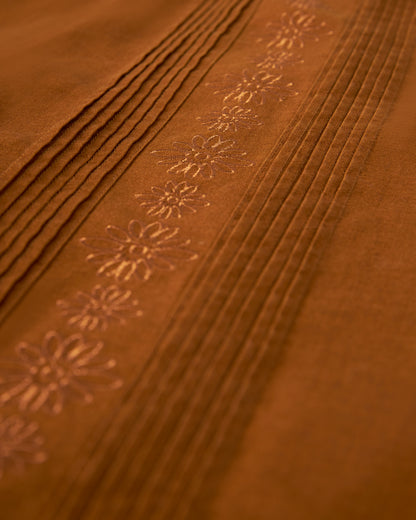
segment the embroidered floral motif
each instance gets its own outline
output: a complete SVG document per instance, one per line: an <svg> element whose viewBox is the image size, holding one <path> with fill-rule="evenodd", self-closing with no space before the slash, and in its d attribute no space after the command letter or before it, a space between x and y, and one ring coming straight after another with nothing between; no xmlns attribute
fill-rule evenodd
<svg viewBox="0 0 416 520"><path fill-rule="evenodd" d="M243 108L239 106L227 107L229 106L224 106L221 111L213 112L204 118L200 117L197 118L202 124L207 125L209 130L217 130L221 132L232 131L236 132L241 128L251 128L262 125L262 123L252 109L248 108Z"/></svg>
<svg viewBox="0 0 416 520"><path fill-rule="evenodd" d="M93 389L108 388L115 389L121 385L121 380L114 376L111 370L116 364L114 360L102 360L97 358L103 347L103 343L87 344L81 335L76 334L63 339L56 332L52 331L45 336L41 347L21 342L15 349L21 362L3 369L4 374L0 376L0 399L3 403L13 400L18 401L20 408L24 410L29 409L33 411L44 409L54 414L60 413L66 400L73 398L80 398L86 403L93 402Z"/></svg>
<svg viewBox="0 0 416 520"><path fill-rule="evenodd" d="M279 22L275 23L269 23L266 29L265 35L260 41L267 41L267 48L285 49L290 50L296 48L304 48L305 40L310 39L314 41L319 41L320 37L325 34L328 35L332 33L325 22L320 22L315 15L306 12L302 10L297 10L292 13L283 13Z"/></svg>
<svg viewBox="0 0 416 520"><path fill-rule="evenodd" d="M176 184L171 181L167 181L164 187L151 187L152 193L135 195L141 206L148 208L147 214L151 216L158 216L167 219L172 216L180 219L185 212L196 213L196 208L210 205L205 199L205 194L197 193L199 187L188 185L186 180Z"/></svg>
<svg viewBox="0 0 416 520"><path fill-rule="evenodd" d="M37 424L33 422L28 423L17 415L4 418L0 417L0 479L9 468L19 471L23 470L27 464L38 464L44 462L47 457L46 453L42 450L43 439L39 433Z"/></svg>
<svg viewBox="0 0 416 520"><path fill-rule="evenodd" d="M91 331L96 329L103 330L107 329L109 322L117 322L121 324L126 324L125 317L141 316L143 312L137 309L138 301L132 298L132 291L121 289L115 285L104 287L100 285L96 285L90 293L79 291L73 301L69 301L58 300L57 303L63 314L69 317L68 324L79 328L84 331L89 330Z"/></svg>
<svg viewBox="0 0 416 520"><path fill-rule="evenodd" d="M271 72L281 71L285 66L293 65L298 64L303 62L302 56L277 48L270 48L264 56L264 53L261 57L257 57L254 61L255 65L260 69Z"/></svg>
<svg viewBox="0 0 416 520"><path fill-rule="evenodd" d="M106 229L108 238L82 238L81 242L95 251L87 256L87 260L101 265L97 273L116 278L119 281L128 281L133 277L144 280L148 280L155 270L173 270L179 261L188 261L196 259L197 255L186 247L190 244L190 240L183 240L178 237L179 228L164 227L160 222L154 222L146 226L135 220L131 220L126 231L116 226L109 225Z"/></svg>
<svg viewBox="0 0 416 520"><path fill-rule="evenodd" d="M281 101L298 94L293 87L293 83L286 81L282 75L272 74L266 71L261 71L253 73L245 70L241 76L230 74L225 77L225 82L214 91L214 94L224 94L223 103L229 103L246 104L251 102L260 105L264 103L267 95L273 94L276 100Z"/></svg>
<svg viewBox="0 0 416 520"><path fill-rule="evenodd" d="M199 175L206 178L211 178L218 173L234 173L236 166L249 166L252 164L245 159L246 153L238 150L233 149L235 142L231 140L222 140L217 134L206 139L199 135L193 137L191 144L175 142L171 149L158 150L151 152L161 157L160 164L170 165L167 173L173 173L182 174L189 177L196 177Z"/></svg>

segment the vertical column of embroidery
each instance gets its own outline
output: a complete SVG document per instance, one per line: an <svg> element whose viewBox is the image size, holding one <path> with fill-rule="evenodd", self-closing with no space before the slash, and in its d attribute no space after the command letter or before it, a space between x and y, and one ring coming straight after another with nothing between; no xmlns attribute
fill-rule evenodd
<svg viewBox="0 0 416 520"><path fill-rule="evenodd" d="M263 36L257 39L257 48L262 48L250 60L251 66L243 69L240 73L227 74L213 83L208 83L214 95L221 96L222 104L221 108L204 116L198 116L197 120L209 130L214 130L221 134L231 133L236 134L243 129L254 129L264 124L260 116L256 111L270 101L283 101L298 94L292 81L286 77L286 72L289 67L303 63L303 58L300 52L308 40L319 41L321 36L333 34L325 22L320 20L310 11L315 5L315 0L288 0L291 11L282 13L276 21L266 24ZM218 135L194 135L189 142L174 142L170 148L151 151L158 159L158 164L168 166L167 173L197 180L208 180L221 173L235 173L238 167L253 166L252 162L248 160L246 151L241 150L235 139L226 139ZM192 193L200 193L201 186L189 186L185 180L178 184L168 181L164 187L152 187L150 194L137 194L136 197L142 206L149 207L146 214L166 217L182 217L181 207L186 205L179 194L184 187ZM199 194L199 206L208 205L204 194ZM195 213L196 207L190 212Z"/></svg>
<svg viewBox="0 0 416 520"><path fill-rule="evenodd" d="M213 135L193 135L188 141L172 143L170 147L152 151L159 164L165 166L170 178L160 185L150 187L148 191L134 195L145 216L143 220L131 219L125 228L109 224L101 237L82 237L81 243L91 251L85 259L97 267L96 274L111 280L110 284L97 284L89 291L77 291L72 298L56 301L57 307L67 326L78 331L66 337L56 331L47 331L40 345L21 343L16 347L16 361L0 363L0 403L14 404L20 412L8 417L0 417L0 479L6 470L12 467L20 470L28 464L43 463L47 457L43 447L44 442L36 423L25 418L21 413L44 411L59 415L67 401L78 399L87 404L93 401L97 390L119 388L123 381L113 372L117 361L103 357L104 342L93 337L87 338L88 333L103 333L112 325L126 325L129 319L137 319L143 314L135 294L135 283L149 282L160 271L173 271L185 262L196 260L199 255L191 249L191 239L181 237L180 227L166 225L165 221L193 215L210 204L202 190L200 183L222 175L234 175L240 168L254 166L237 142L239 131L257 129L262 126L261 109L273 101L283 102L298 93L292 81L286 77L288 69L303 62L301 51L307 41L318 41L322 35L332 34L325 22L319 21L311 11L315 0L289 0L290 11L282 14L276 21L267 24L261 38L256 39L256 55L249 57L243 71L228 74L208 85L216 99L221 99L221 107L196 119ZM145 222L148 217L156 220Z"/></svg>

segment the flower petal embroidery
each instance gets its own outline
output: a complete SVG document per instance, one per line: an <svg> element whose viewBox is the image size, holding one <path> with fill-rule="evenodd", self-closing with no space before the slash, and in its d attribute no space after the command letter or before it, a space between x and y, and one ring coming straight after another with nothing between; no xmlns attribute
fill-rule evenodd
<svg viewBox="0 0 416 520"><path fill-rule="evenodd" d="M185 213L195 213L197 207L209 206L209 204L205 199L205 195L198 193L198 187L190 185L185 181L177 183L168 180L164 187L152 187L151 193L136 194L135 197L143 207L148 208L147 213L149 215L159 216L166 219L173 217L181 218Z"/></svg>
<svg viewBox="0 0 416 520"><path fill-rule="evenodd" d="M124 325L126 317L142 316L142 312L137 308L138 302L132 296L131 291L122 289L115 285L104 287L100 285L96 285L90 293L78 292L75 299L71 301L58 300L57 305L63 314L68 316L68 324L79 328L82 330L96 330L94 329L106 330L110 322L117 322Z"/></svg>
<svg viewBox="0 0 416 520"><path fill-rule="evenodd" d="M48 458L43 448L44 441L38 430L38 425L34 422L29 422L16 415L8 417L0 417L0 479L7 470L11 469L17 471L22 471L27 464L39 464L44 462Z"/></svg>
<svg viewBox="0 0 416 520"><path fill-rule="evenodd" d="M233 173L238 166L251 166L252 164L246 158L246 152L234 149L235 143L233 140L224 140L218 135L211 136L207 138L197 135L192 138L192 145L188 145L184 149L180 143L173 143L172 149L155 150L151 152L160 158L159 163L169 165L168 173L182 174L183 176L193 178L199 176L206 178L211 178L217 173L224 172Z"/></svg>
<svg viewBox="0 0 416 520"><path fill-rule="evenodd" d="M214 84L215 89L213 93L223 95L223 100L224 104L235 104L242 105L252 103L256 105L262 105L266 100L267 96L272 96L280 101L292 96L299 94L294 88L292 82L288 82L281 74L276 74L272 71L262 70L253 73L245 69L241 75L229 74L224 77L221 83Z"/></svg>
<svg viewBox="0 0 416 520"><path fill-rule="evenodd" d="M58 359L62 357L64 353L64 345L55 331L50 331L52 332L47 333L44 339L42 346L42 351L45 358Z"/></svg>
<svg viewBox="0 0 416 520"><path fill-rule="evenodd" d="M273 73L280 73L284 67L297 64L303 63L303 60L301 56L292 52L288 52L288 51L284 49L271 47L272 48L268 48L266 53L253 59L253 63L255 64L257 68L266 72Z"/></svg>
<svg viewBox="0 0 416 520"><path fill-rule="evenodd" d="M236 132L240 129L250 129L263 124L251 108L243 108L237 105L232 107L224 106L221 111L211 112L207 117L198 117L197 119L201 121L201 123L207 126L209 130L216 130L220 132L224 132L231 131Z"/></svg>
<svg viewBox="0 0 416 520"><path fill-rule="evenodd" d="M133 276L139 279L146 280L158 269L165 268L166 264L160 260L163 255L163 251L167 249L171 250L176 248L182 259L192 260L197 257L196 253L186 250L189 242L178 239L179 229L165 226L158 221L145 225L136 220L131 220L125 235L117 247L117 254L107 256L107 251L102 257L87 255L87 260L102 264L96 273L115 278L119 281L129 281ZM176 262L171 268L176 268ZM87 245L88 241L82 241Z"/></svg>
<svg viewBox="0 0 416 520"><path fill-rule="evenodd" d="M266 28L265 35L258 41L267 41L267 48L279 48L289 50L303 48L306 40L318 41L322 35L331 35L332 32L324 21L320 22L315 15L307 12L303 7L290 13L282 13L280 20L276 23L270 23Z"/></svg>
<svg viewBox="0 0 416 520"><path fill-rule="evenodd" d="M16 352L23 361L29 364L41 364L42 355L40 351L36 348L24 342L19 344L16 348Z"/></svg>
<svg viewBox="0 0 416 520"><path fill-rule="evenodd" d="M183 243L183 247L173 248L165 248L161 249L160 253L157 253L158 258L163 257L170 260L171 262L176 261L187 261L194 260L198 257L196 254L186 248L187 243Z"/></svg>
<svg viewBox="0 0 416 520"><path fill-rule="evenodd" d="M81 381L86 387L83 395L92 394L95 388L94 379L99 374L107 381L112 382L107 385L111 389L121 384L120 380L111 371L115 364L114 360L104 360L98 357L102 349L102 343L90 344L85 342L84 338L78 334L63 338L53 330L45 335L41 347L30 345L30 352L38 352L38 359L35 363L32 358L28 358L23 354L29 349L16 348L18 356L22 359L20 380L13 373L10 377L7 373L1 374L0 382L10 383L10 389L6 389L1 385L2 392L1 397L2 403L14 400L18 402L20 408L24 410L29 409L33 411L41 409L47 410L54 414L60 413L66 401L70 398L72 393L71 389L75 386L78 388Z"/></svg>
<svg viewBox="0 0 416 520"><path fill-rule="evenodd" d="M119 226L108 225L106 228L107 233L111 239L112 239L117 242L122 242L128 240L128 235L123 229L118 227Z"/></svg>

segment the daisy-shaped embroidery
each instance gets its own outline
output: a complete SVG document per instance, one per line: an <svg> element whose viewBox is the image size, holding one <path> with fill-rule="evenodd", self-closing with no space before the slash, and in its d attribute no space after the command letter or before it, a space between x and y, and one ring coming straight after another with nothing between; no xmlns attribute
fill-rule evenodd
<svg viewBox="0 0 416 520"><path fill-rule="evenodd" d="M179 228L164 227L160 222L154 222L146 226L136 220L131 220L127 230L111 225L106 227L107 237L103 238L81 238L82 243L93 250L86 260L99 265L98 274L113 277L119 281L128 281L133 277L143 280L148 280L155 270L173 270L179 262L195 260L198 255L188 249L191 240L184 240L178 237Z"/></svg>
<svg viewBox="0 0 416 520"><path fill-rule="evenodd" d="M132 297L132 291L122 289L115 285L104 287L100 285L96 285L90 293L79 291L73 301L58 300L57 305L61 310L64 315L68 316L68 324L79 328L82 330L106 330L110 322L126 323L126 317L142 316L142 311L138 310L138 301Z"/></svg>
<svg viewBox="0 0 416 520"><path fill-rule="evenodd" d="M257 57L252 60L258 68L267 72L272 72L281 71L285 66L289 66L304 62L301 56L278 48L269 48L267 53Z"/></svg>
<svg viewBox="0 0 416 520"><path fill-rule="evenodd" d="M292 96L297 95L297 91L293 87L293 83L289 82L280 75L272 74L263 70L254 73L244 70L241 76L230 74L225 77L223 84L217 87L213 94L219 94L224 95L223 102L228 103L244 104L253 103L261 106L265 101L268 95L272 95L280 101L284 100Z"/></svg>
<svg viewBox="0 0 416 520"><path fill-rule="evenodd" d="M201 176L207 178L211 178L218 173L234 173L236 168L240 166L250 166L251 164L245 157L247 153L234 149L235 142L232 140L223 140L217 135L206 138L198 135L193 137L191 144L175 142L171 149L166 149L153 151L152 153L160 157L159 163L170 166L167 171L170 173L182 174L188 177L194 177Z"/></svg>
<svg viewBox="0 0 416 520"><path fill-rule="evenodd" d="M266 27L265 36L260 40L266 40L268 49L273 48L292 50L298 48L303 48L306 40L318 41L324 35L328 35L333 34L325 22L319 21L315 15L306 12L302 10L298 10L292 13L283 13L279 22L275 23L271 23Z"/></svg>
<svg viewBox="0 0 416 520"><path fill-rule="evenodd" d="M171 181L167 181L164 187L160 187L156 186L151 188L151 193L139 194L134 195L142 207L148 208L146 213L151 216L156 216L167 219L171 217L181 218L184 213L195 213L197 208L210 205L205 199L205 194L198 193L198 187L189 185L185 180L176 184Z"/></svg>
<svg viewBox="0 0 416 520"><path fill-rule="evenodd" d="M7 470L11 469L20 472L24 469L27 464L39 464L43 462L48 458L42 447L43 443L43 439L39 433L37 424L33 422L27 422L21 417L15 415L8 417L0 417L0 479Z"/></svg>
<svg viewBox="0 0 416 520"><path fill-rule="evenodd" d="M74 398L78 398L87 403L93 402L94 396L94 390L105 388L115 389L121 385L121 380L113 374L112 370L116 364L114 360L102 360L99 355L103 347L101 342L90 344L85 342L82 336L77 334L62 339L55 331L48 332L40 346L22 343L16 347L16 352L21 361L11 365L2 364L0 376L0 400L4 403L12 400L17 401L22 410L28 409L34 411L43 409L55 414L60 413L66 400Z"/></svg>
<svg viewBox="0 0 416 520"><path fill-rule="evenodd" d="M207 117L198 117L197 119L201 121L201 123L207 126L209 130L217 130L221 132L232 131L236 132L241 128L245 128L249 129L261 125L262 123L257 115L249 108L244 108L237 106L230 107L228 106L224 106L221 111L212 112Z"/></svg>

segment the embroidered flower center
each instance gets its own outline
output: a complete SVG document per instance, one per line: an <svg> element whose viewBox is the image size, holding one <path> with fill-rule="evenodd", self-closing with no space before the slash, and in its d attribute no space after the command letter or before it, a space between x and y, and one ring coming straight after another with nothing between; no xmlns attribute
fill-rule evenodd
<svg viewBox="0 0 416 520"><path fill-rule="evenodd" d="M193 160L198 164L205 164L211 161L212 157L205 151L193 150Z"/></svg>
<svg viewBox="0 0 416 520"><path fill-rule="evenodd" d="M181 201L180 197L176 196L178 195L170 195L166 196L165 200L166 204L173 206L174 206L178 205Z"/></svg>
<svg viewBox="0 0 416 520"><path fill-rule="evenodd" d="M292 24L290 28L285 28L284 33L284 35L289 36L297 37L301 35L302 33L302 32L299 28Z"/></svg>
<svg viewBox="0 0 416 520"><path fill-rule="evenodd" d="M218 121L220 123L226 123L233 120L233 116L231 114L227 113L224 113L219 116Z"/></svg>
<svg viewBox="0 0 416 520"><path fill-rule="evenodd" d="M70 382L69 369L56 361L57 360L49 360L41 357L39 366L33 366L30 370L34 384L37 384L43 388L47 388L50 392L58 388L67 386Z"/></svg>
<svg viewBox="0 0 416 520"><path fill-rule="evenodd" d="M257 81L253 80L244 80L244 82L240 84L240 89L242 90L246 90L252 92L256 92L262 89L264 86L263 84Z"/></svg>
<svg viewBox="0 0 416 520"><path fill-rule="evenodd" d="M142 243L137 243L126 245L121 253L121 257L125 260L129 262L135 263L139 262L144 259L150 259L153 255L153 248L151 244L147 244L144 242Z"/></svg>
<svg viewBox="0 0 416 520"><path fill-rule="evenodd" d="M81 311L82 314L87 315L93 315L99 317L112 315L113 311L111 307L106 304L105 302L93 299L91 299L85 306Z"/></svg>
<svg viewBox="0 0 416 520"><path fill-rule="evenodd" d="M103 314L107 316L111 316L113 313L113 308L107 305L106 303L102 302L96 302L95 301L96 305L95 309L97 314Z"/></svg>
<svg viewBox="0 0 416 520"><path fill-rule="evenodd" d="M91 299L85 306L83 310L83 312L98 312L102 311L107 310L107 308L104 302L101 302L95 299Z"/></svg>

